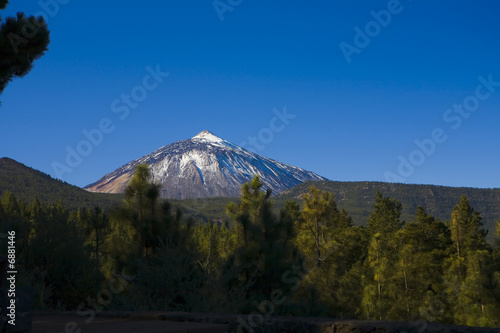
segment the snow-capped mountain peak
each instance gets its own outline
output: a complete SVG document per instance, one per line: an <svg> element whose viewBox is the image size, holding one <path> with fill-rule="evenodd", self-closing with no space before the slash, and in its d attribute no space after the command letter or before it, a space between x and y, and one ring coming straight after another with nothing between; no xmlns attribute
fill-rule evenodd
<svg viewBox="0 0 500 333"><path fill-rule="evenodd" d="M192 139L205 140L209 142L222 143L224 140L210 132L206 130L204 130L192 138Z"/></svg>
<svg viewBox="0 0 500 333"><path fill-rule="evenodd" d="M235 197L239 196L241 185L253 179L255 175L259 176L265 188L271 189L275 194L309 180L327 180L317 174L258 155L233 144L207 131L203 131L190 139L179 141L163 147L151 153L133 161L106 175L96 182L85 187L88 191L111 193L123 193L138 164L145 163L151 166L152 180L161 185L160 196L166 198L190 198L224 196Z"/></svg>

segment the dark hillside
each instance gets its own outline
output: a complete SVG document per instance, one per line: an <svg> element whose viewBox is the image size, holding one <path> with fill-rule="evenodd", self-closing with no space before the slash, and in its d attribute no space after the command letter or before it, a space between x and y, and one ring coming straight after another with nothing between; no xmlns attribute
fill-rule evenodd
<svg viewBox="0 0 500 333"><path fill-rule="evenodd" d="M320 189L334 193L337 202L340 208L344 208L352 217L356 224L365 225L368 217L371 213L375 198L376 191L381 191L383 195L395 198L402 203L403 209L401 219L405 221L411 221L419 205L423 206L429 214L443 221L449 220L452 209L459 201L461 195L466 195L472 207L482 215L485 228L493 231L495 227L495 222L500 220L500 189L461 188L429 185L400 184L377 182L353 182L319 181L317 182L306 182L298 185L289 190L283 192L276 197L276 201L294 200L299 201L302 194L307 192L308 188L313 185ZM489 232L488 239L492 240L493 232Z"/></svg>
<svg viewBox="0 0 500 333"><path fill-rule="evenodd" d="M59 200L67 208L89 207L98 206L107 209L115 205L120 204L122 200L122 196L118 195L95 193L90 193L78 187L56 179L44 173L24 165L12 159L3 157L5 158L0 158L0 197L4 191L10 191L22 202L29 203L37 197L43 203L49 205Z"/></svg>

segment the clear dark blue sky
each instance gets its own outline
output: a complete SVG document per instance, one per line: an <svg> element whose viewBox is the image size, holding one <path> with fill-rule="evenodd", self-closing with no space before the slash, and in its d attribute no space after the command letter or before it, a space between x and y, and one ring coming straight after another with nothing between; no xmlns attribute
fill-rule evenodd
<svg viewBox="0 0 500 333"><path fill-rule="evenodd" d="M105 0L101 1L62 0L55 9L54 1L12 1L2 16L14 15L18 10L29 14L46 13L51 34L50 49L25 78L13 81L0 97L0 156L6 156L79 186L84 186L126 163L173 142L191 137L205 129L229 141L252 148L248 136L256 137L256 151L264 156L307 169L333 180L365 180L480 187L500 187L500 22L500 2L481 0L442 2L422 0L380 1L294 1L220 0L217 11L212 0L152 1ZM148 77L148 68L170 73L168 77ZM67 160L68 149L88 155ZM91 130L101 125L107 132L101 137ZM94 143L87 142L83 130L94 133ZM284 121L276 117L277 109L282 116L284 108L290 116Z"/></svg>

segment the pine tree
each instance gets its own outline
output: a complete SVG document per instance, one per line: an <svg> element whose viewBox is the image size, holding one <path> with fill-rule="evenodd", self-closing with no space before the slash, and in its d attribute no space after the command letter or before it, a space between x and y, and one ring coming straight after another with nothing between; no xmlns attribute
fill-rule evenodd
<svg viewBox="0 0 500 333"><path fill-rule="evenodd" d="M500 289L493 280L495 276L493 259L491 255L491 251L485 250L476 250L467 255L465 265L467 267L465 277L460 281L458 296L454 305L454 318L457 323L464 324L469 326L496 327L500 327L500 306L498 299Z"/></svg>
<svg viewBox="0 0 500 333"><path fill-rule="evenodd" d="M383 197L382 193L377 191L373 212L368 219L367 228L371 235L379 233L384 240L390 239L394 233L402 228L403 224L400 220L400 218L402 207L401 203L394 199Z"/></svg>
<svg viewBox="0 0 500 333"><path fill-rule="evenodd" d="M500 221L497 221L496 224L496 243L497 249L500 249Z"/></svg>
<svg viewBox="0 0 500 333"><path fill-rule="evenodd" d="M301 242L301 248L306 249L305 254L308 255L314 253L317 263L318 268L325 259L325 254L328 250L329 241L332 237L333 233L338 229L350 226L352 221L345 218L341 219L341 216L336 204L333 194L325 191L321 191L314 186L311 186L306 194L303 195L304 207L301 212L300 224L298 225L299 233L299 238ZM310 247L311 251L307 250L306 247Z"/></svg>
<svg viewBox="0 0 500 333"><path fill-rule="evenodd" d="M151 176L150 167L146 164L138 165L125 190L125 196L124 205L113 210L110 215L109 224L111 232L104 237L103 251L107 252L102 264L103 271L107 279L111 279L115 275L123 273L129 275L135 275L137 268L138 259L155 253L156 249L160 247L161 241L165 242L167 224L170 220L170 206L167 202L157 210L158 186L150 181ZM98 217L89 223L100 222ZM88 219L92 219L90 212Z"/></svg>
<svg viewBox="0 0 500 333"><path fill-rule="evenodd" d="M13 217L15 216L20 217L21 215L21 209L19 204L13 193L9 191L5 191L0 199L0 204L2 205L4 213L9 216Z"/></svg>
<svg viewBox="0 0 500 333"><path fill-rule="evenodd" d="M199 309L201 301L200 297L201 291L207 280L200 264L200 256L197 250L196 240L193 236L193 220L184 218L180 210L171 206L168 201L164 201L159 206L157 214L156 223L151 230L157 237L158 243L150 255L136 258L137 266L133 287L129 300L129 306L146 310L166 310L193 311Z"/></svg>
<svg viewBox="0 0 500 333"><path fill-rule="evenodd" d="M31 204L33 214L31 223L32 231L29 241L29 248L30 254L25 263L23 270L29 273L30 285L34 286L35 298L35 303L38 308L60 308L73 311L80 302L90 296L95 296L98 287L94 282L93 263L90 259L90 254L84 246L84 239L75 224L70 221L69 213L61 204L56 203L49 207L38 207L38 202ZM34 214L36 210L40 214Z"/></svg>
<svg viewBox="0 0 500 333"><path fill-rule="evenodd" d="M16 77L24 77L32 69L34 61L43 56L48 49L49 41L49 31L46 23L41 16L37 18L33 16L27 17L22 13L18 13L16 17L8 17L0 26L0 95L4 90L8 83ZM8 0L0 0L0 10L5 9L8 3Z"/></svg>
<svg viewBox="0 0 500 333"><path fill-rule="evenodd" d="M198 311L211 312L230 312L237 308L238 304L238 296L233 293L228 293L223 282L225 264L227 260L236 250L236 244L235 233L230 230L226 224L220 224L214 221L206 223L201 223L194 226L193 235L196 251L199 255L198 263L203 272L205 282L200 291L198 306Z"/></svg>
<svg viewBox="0 0 500 333"><path fill-rule="evenodd" d="M26 218L27 212L26 206L23 202L19 202L12 192L8 191L5 191L0 199L0 211L3 212L3 218L0 219L1 225L1 232L5 234L9 231L14 231L16 234L16 258L18 262L24 261L29 250L28 245L28 239L30 235L30 221ZM0 239L1 251L6 253L7 249L6 243L7 239L5 238Z"/></svg>
<svg viewBox="0 0 500 333"><path fill-rule="evenodd" d="M150 181L151 175L149 164L140 164L137 167L126 189L125 194L126 200L137 216L134 216L132 223L141 237L140 238L146 258L150 252L154 253L156 248L160 245L159 241L163 233L161 232L162 226L157 216L156 205L159 195L159 191L160 185Z"/></svg>
<svg viewBox="0 0 500 333"><path fill-rule="evenodd" d="M341 317L353 317L358 314L362 296L360 279L354 275L359 273L357 264L366 256L366 239L364 229L357 227L352 227L352 220L345 210L339 210L332 193L321 191L312 185L304 196L304 208L298 213L298 204L289 202L285 207L295 218L298 232L297 245L301 252L315 264L307 273L297 292L297 301L301 306L300 315L325 315Z"/></svg>
<svg viewBox="0 0 500 333"><path fill-rule="evenodd" d="M71 213L70 220L78 226L78 228L82 230L86 237L86 244L91 250L93 259L96 263L95 272L100 272L100 266L102 258L104 242L106 236L109 230L109 220L107 215L101 208L97 206L93 208L83 209L81 208L76 211Z"/></svg>
<svg viewBox="0 0 500 333"><path fill-rule="evenodd" d="M496 300L496 304L500 309L500 221L496 223L496 225L497 247L493 255L494 266L493 271L493 284L496 286L493 292L494 292L494 296Z"/></svg>
<svg viewBox="0 0 500 333"><path fill-rule="evenodd" d="M227 212L236 221L237 249L228 259L229 275L227 279L227 285L230 290L234 288L238 289L244 293L244 299L240 311L249 312L260 302L271 299L271 293L278 288L286 297L291 291L291 286L283 282L282 275L293 266L300 264L300 258L294 243L295 233L292 219L283 209L278 216L274 213L273 206L270 200L271 190L263 192L261 183L257 175L252 181L242 186L239 204L230 204L227 208Z"/></svg>
<svg viewBox="0 0 500 333"><path fill-rule="evenodd" d="M29 216L30 220L34 220L37 216L39 216L43 214L43 207L38 197L35 197L35 198L29 206L28 208L29 210Z"/></svg>
<svg viewBox="0 0 500 333"><path fill-rule="evenodd" d="M405 225L403 229L397 232L393 240L393 244L397 252L397 260L394 267L395 274L392 282L397 302L394 302L389 312L391 320L401 320L414 321L420 319L435 320L436 315L429 307L436 301L434 296L442 291L442 265L447 249L451 243L448 228L442 223L426 213L422 207L418 207L414 221Z"/></svg>
<svg viewBox="0 0 500 333"><path fill-rule="evenodd" d="M451 233L451 237L456 249L456 253L458 257L464 258L467 253L474 250L479 250L487 248L488 246L485 240L487 233L482 227L482 219L479 213L475 211L470 205L467 198L463 195L460 199L459 204L454 207L451 216L450 227Z"/></svg>
<svg viewBox="0 0 500 333"><path fill-rule="evenodd" d="M364 278L364 291L363 306L366 317L376 319L387 319L390 314L390 310L397 297L397 292L393 287L392 279L394 279L394 267L397 261L396 250L392 241L396 233L401 229L403 224L399 220L402 208L401 204L394 199L383 197L381 193L377 191L375 201L374 210L368 220L367 230L371 238L366 261L366 272Z"/></svg>
<svg viewBox="0 0 500 333"><path fill-rule="evenodd" d="M104 238L103 250L105 254L101 263L101 269L106 279L111 279L122 274L129 276L136 274L137 264L137 259L142 257L144 249L141 245L140 239L140 235L132 222L134 218L134 213L127 207L119 207L110 213L109 225L110 231Z"/></svg>
<svg viewBox="0 0 500 333"><path fill-rule="evenodd" d="M497 325L499 312L496 286L494 282L495 276L495 266L491 248L487 243L485 239L487 233L483 228L480 214L471 207L466 197L462 196L459 203L453 209L450 222L451 236L453 243L453 252L445 262L445 278L446 292L450 309L453 314L452 320L459 324L471 324L483 326Z"/></svg>
<svg viewBox="0 0 500 333"><path fill-rule="evenodd" d="M302 218L300 210L300 205L296 202L287 200L284 205L284 209L286 212L291 218L294 221L297 228L302 224Z"/></svg>
<svg viewBox="0 0 500 333"><path fill-rule="evenodd" d="M177 310L190 311L198 308L201 301L199 297L200 292L207 280L203 275L196 243L193 234L193 219L185 219L180 209L171 205L167 200L159 201L159 186L151 181L150 167L145 164L139 164L126 189L124 206L114 211L110 216L111 230L105 241L106 259L103 265L107 280L122 273L131 276L132 280L121 300L127 308L150 310Z"/></svg>
<svg viewBox="0 0 500 333"><path fill-rule="evenodd" d="M319 276L317 285L321 295L320 299L326 304L328 310L326 314L329 316L348 318L354 318L361 314L362 292L363 288L361 278L362 263L367 256L368 240L367 234L365 228L350 226L344 226L335 229L329 244L327 258L319 269L314 271L312 275L317 272ZM339 216L340 219L347 218L350 222L350 217L342 210Z"/></svg>
<svg viewBox="0 0 500 333"><path fill-rule="evenodd" d="M3 206L0 202L0 226L3 226L4 222L5 224L6 214L3 208Z"/></svg>
<svg viewBox="0 0 500 333"><path fill-rule="evenodd" d="M138 219L141 220L146 212L146 207L148 203L147 193L150 186L149 180L151 176L150 167L146 164L139 164L136 169L129 182L125 190L126 198L137 212L138 214Z"/></svg>

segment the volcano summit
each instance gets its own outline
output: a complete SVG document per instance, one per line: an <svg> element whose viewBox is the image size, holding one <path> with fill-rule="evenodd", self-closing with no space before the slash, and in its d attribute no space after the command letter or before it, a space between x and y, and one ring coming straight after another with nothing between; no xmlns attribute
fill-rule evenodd
<svg viewBox="0 0 500 333"><path fill-rule="evenodd" d="M222 196L229 197L239 197L241 185L258 175L265 188L271 189L275 194L306 181L327 179L314 173L261 156L233 144L207 131L204 131L190 139L179 141L163 147L145 156L135 160L104 176L96 182L86 186L85 189L92 192L123 193L137 165L145 163L151 166L152 180L156 183L161 184L160 196L164 198L175 198L179 199Z"/></svg>

